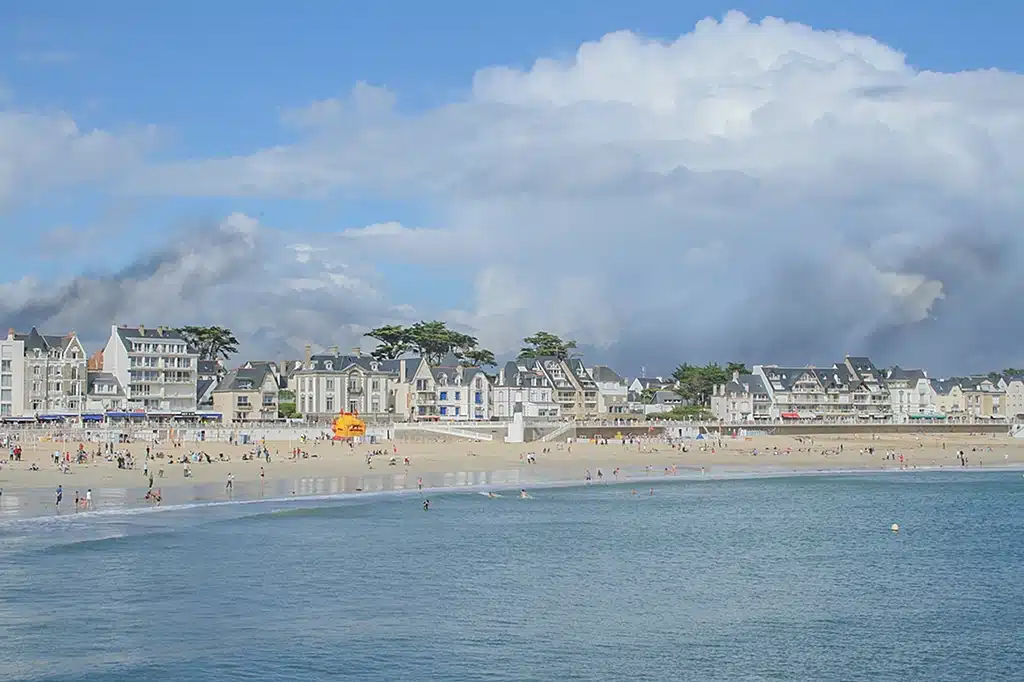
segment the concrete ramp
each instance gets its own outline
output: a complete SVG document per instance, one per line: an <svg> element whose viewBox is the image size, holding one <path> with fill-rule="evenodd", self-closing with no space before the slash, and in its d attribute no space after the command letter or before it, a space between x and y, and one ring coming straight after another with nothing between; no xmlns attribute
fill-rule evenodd
<svg viewBox="0 0 1024 682"><path fill-rule="evenodd" d="M1010 428L1010 435L1016 438L1024 438L1024 424L1013 424Z"/></svg>
<svg viewBox="0 0 1024 682"><path fill-rule="evenodd" d="M546 434L539 439L542 442L550 442L565 436L576 427L574 422L568 422L563 424L554 430Z"/></svg>

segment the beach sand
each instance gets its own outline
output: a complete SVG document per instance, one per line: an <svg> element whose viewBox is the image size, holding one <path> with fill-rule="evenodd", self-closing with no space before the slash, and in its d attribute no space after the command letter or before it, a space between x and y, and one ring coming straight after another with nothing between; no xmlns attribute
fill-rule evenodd
<svg viewBox="0 0 1024 682"><path fill-rule="evenodd" d="M426 488L454 487L468 484L516 487L547 481L582 481L588 468L596 481L599 468L607 481L636 479L659 475L689 475L743 471L900 470L902 453L904 468L962 468L957 453L963 449L970 469L1024 464L1024 440L1001 436L959 434L862 436L858 435L802 437L776 436L682 442L688 451L661 441L548 443L513 444L436 439L413 441L392 441L370 445L326 441L265 443L272 459L241 460L255 446L218 443L151 444L150 470L166 501L210 500L406 489L416 490L420 478ZM61 473L53 461L54 450L77 452L79 443L22 442L22 462L11 462L5 453L0 470L0 512L17 515L42 513L40 500L50 500L57 485L63 485L68 508L73 508L74 493L93 489L95 507L140 505L149 481L142 468L147 443L120 444L114 449L135 455L135 470L118 469L117 462L93 456L87 464L71 464L70 473ZM193 451L206 452L214 463L192 463L192 477L185 478L182 464L169 462ZM310 457L291 458L288 446L301 447ZM368 467L365 455L375 451L384 451ZM95 453L98 445L85 442L86 452ZM231 492L224 488L230 474L234 482ZM528 463L526 453L536 454L536 464ZM397 457L397 466L387 464L391 456ZM25 500L31 500L32 510L24 509ZM216 461L221 453L231 461Z"/></svg>

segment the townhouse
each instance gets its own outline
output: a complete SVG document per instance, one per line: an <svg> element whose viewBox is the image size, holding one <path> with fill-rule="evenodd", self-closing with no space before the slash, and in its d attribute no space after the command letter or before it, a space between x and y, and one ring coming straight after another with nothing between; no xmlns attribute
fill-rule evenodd
<svg viewBox="0 0 1024 682"><path fill-rule="evenodd" d="M608 366L598 365L588 370L597 388L597 415L613 417L626 414L629 410L629 383Z"/></svg>
<svg viewBox="0 0 1024 682"><path fill-rule="evenodd" d="M406 367L403 360L379 361L364 354L357 348L350 354L341 354L336 346L324 353L313 355L307 345L306 358L301 368L293 372L289 385L295 394L296 408L302 416L327 421L342 412L353 412L373 418L381 418L393 412L395 384L400 380L400 368Z"/></svg>
<svg viewBox="0 0 1024 682"><path fill-rule="evenodd" d="M86 409L87 375L88 360L85 350L74 331L60 336L43 334L33 327L28 333L19 333L12 329L8 331L7 338L0 347L0 416L35 416L80 414Z"/></svg>
<svg viewBox="0 0 1024 682"><path fill-rule="evenodd" d="M247 362L238 369L228 371L212 392L212 408L221 415L224 422L239 423L257 421L272 421L278 419L279 397L279 380L276 364L269 362Z"/></svg>
<svg viewBox="0 0 1024 682"><path fill-rule="evenodd" d="M886 372L885 380L889 393L891 414L893 422L902 423L918 419L936 418L940 414L936 405L936 392L926 372L920 369L903 369L896 365Z"/></svg>
<svg viewBox="0 0 1024 682"><path fill-rule="evenodd" d="M395 392L396 414L399 418L415 421L450 421L487 420L491 419L494 402L493 387L490 379L480 367L464 366L452 353L435 366L431 366L422 358L399 360L398 374L400 379Z"/></svg>
<svg viewBox="0 0 1024 682"><path fill-rule="evenodd" d="M713 419L727 423L762 422L772 419L772 403L770 394L761 376L754 374L741 374L735 371L729 381L716 387L710 401L710 407Z"/></svg>
<svg viewBox="0 0 1024 682"><path fill-rule="evenodd" d="M523 359L507 363L500 369L492 390L494 415L500 419L509 418L520 412L525 417L536 417L558 418L560 414L560 406L554 396L554 386L537 359Z"/></svg>

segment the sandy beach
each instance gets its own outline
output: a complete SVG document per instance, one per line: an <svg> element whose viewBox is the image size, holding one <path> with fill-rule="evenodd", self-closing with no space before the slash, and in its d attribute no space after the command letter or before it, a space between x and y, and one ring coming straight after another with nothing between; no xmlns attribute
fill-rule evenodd
<svg viewBox="0 0 1024 682"><path fill-rule="evenodd" d="M693 440L670 443L658 440L514 444L433 439L389 442L371 445L315 440L303 444L270 442L258 446L217 443L135 443L114 445L114 453L97 454L97 443L81 443L88 456L83 464L73 462L80 443L22 442L22 461L14 461L5 453L0 466L0 512L22 515L21 500L32 500L32 507L40 507L40 499L49 499L58 485L63 485L67 507L73 509L75 494L94 490L94 506L114 503L119 507L141 504L152 475L154 488L159 488L165 500L208 500L275 495L327 494L379 490L449 487L471 484L520 486L543 481L584 480L588 469L594 480L622 480L659 475L715 474L726 471L818 470L866 470L934 468L963 468L958 453L963 451L968 469L1024 464L1024 441L1003 436L949 434L945 436L860 436L812 437L768 436L717 441ZM53 462L56 451L73 455L66 473ZM115 456L131 454L135 468L119 468ZM192 475L186 478L181 460L198 453L205 455L188 465ZM242 459L255 454L264 446L271 456ZM151 448L147 474L145 465L147 445ZM303 451L297 456L288 450L290 445ZM376 453L367 464L367 454Z"/></svg>

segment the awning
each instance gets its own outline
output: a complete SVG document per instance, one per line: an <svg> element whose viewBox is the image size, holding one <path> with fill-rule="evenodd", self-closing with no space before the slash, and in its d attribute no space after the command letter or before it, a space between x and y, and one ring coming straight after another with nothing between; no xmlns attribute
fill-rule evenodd
<svg viewBox="0 0 1024 682"><path fill-rule="evenodd" d="M780 416L784 419L797 419L801 416L796 412L783 412Z"/></svg>
<svg viewBox="0 0 1024 682"><path fill-rule="evenodd" d="M816 419L817 415L812 412L798 412L799 418L804 419Z"/></svg>
<svg viewBox="0 0 1024 682"><path fill-rule="evenodd" d="M81 417L82 421L101 421L104 419L104 415L100 414L82 414Z"/></svg>
<svg viewBox="0 0 1024 682"><path fill-rule="evenodd" d="M32 417L3 417L0 422L7 423L27 423L34 422L37 420Z"/></svg>
<svg viewBox="0 0 1024 682"><path fill-rule="evenodd" d="M911 414L909 419L945 419L947 415L941 414Z"/></svg>
<svg viewBox="0 0 1024 682"><path fill-rule="evenodd" d="M106 415L109 418L144 418L147 416L145 412L129 412L118 411L114 412L107 412Z"/></svg>
<svg viewBox="0 0 1024 682"><path fill-rule="evenodd" d="M36 417L40 421L62 421L66 418L61 415L40 415Z"/></svg>

